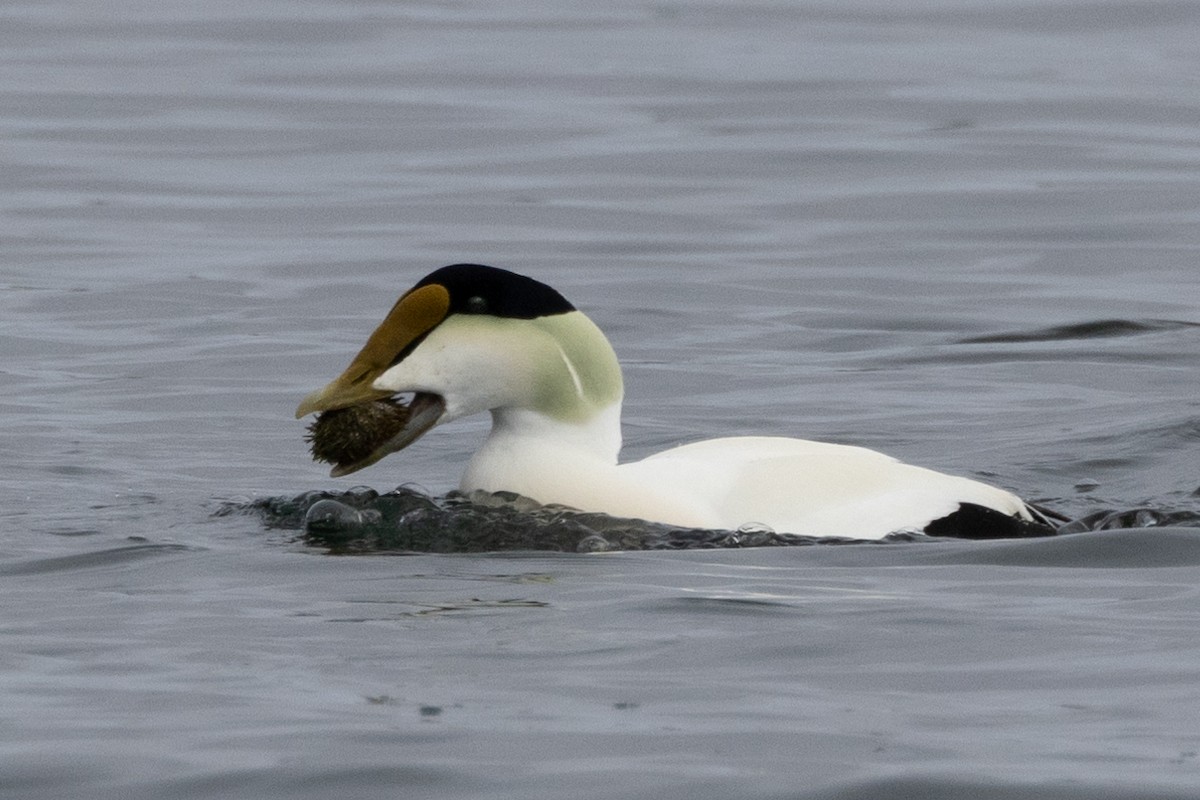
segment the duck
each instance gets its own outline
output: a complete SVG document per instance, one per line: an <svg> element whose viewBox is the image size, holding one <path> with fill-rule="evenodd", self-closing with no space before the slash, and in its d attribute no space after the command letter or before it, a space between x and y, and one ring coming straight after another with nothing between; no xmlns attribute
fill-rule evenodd
<svg viewBox="0 0 1200 800"><path fill-rule="evenodd" d="M1043 512L1010 492L982 482L913 465L864 447L775 436L736 436L683 444L637 461L620 463L623 378L616 352L600 328L555 289L529 276L481 264L453 264L433 271L404 292L340 376L302 399L295 416L319 415L310 435L315 439L352 434L358 443L349 456L328 445L320 457L333 463L334 477L351 474L409 446L434 427L486 411L491 417L491 431L465 467L459 490L516 493L540 503L688 528L737 530L751 527L804 536L875 540L902 533L969 538L1002 538L1053 535L1055 526Z"/></svg>

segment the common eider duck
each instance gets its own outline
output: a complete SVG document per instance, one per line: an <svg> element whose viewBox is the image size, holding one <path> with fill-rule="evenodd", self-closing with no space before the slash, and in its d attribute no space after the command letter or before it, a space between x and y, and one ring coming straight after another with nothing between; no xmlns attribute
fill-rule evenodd
<svg viewBox="0 0 1200 800"><path fill-rule="evenodd" d="M982 539L1053 534L1054 528L1045 516L1010 492L970 479L912 466L866 448L780 437L719 438L678 446L636 462L619 464L623 383L618 359L601 329L553 288L528 277L486 265L456 264L433 271L402 295L340 377L304 398L295 415L321 414L310 431L315 457L334 463L333 476L348 475L408 446L434 426L477 413L491 413L491 432L469 462L460 484L461 491L513 492L540 502L685 527L735 530L745 525L766 526L779 533L877 540L897 531Z"/></svg>

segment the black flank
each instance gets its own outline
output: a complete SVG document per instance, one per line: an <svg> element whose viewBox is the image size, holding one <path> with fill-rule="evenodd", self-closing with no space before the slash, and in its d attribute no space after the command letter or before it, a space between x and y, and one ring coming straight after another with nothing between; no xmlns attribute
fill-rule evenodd
<svg viewBox="0 0 1200 800"><path fill-rule="evenodd" d="M924 529L925 534L932 537L950 537L976 540L1043 537L1056 535L1055 527L1041 522L1029 522L981 505L963 502L958 509L946 516L930 522Z"/></svg>

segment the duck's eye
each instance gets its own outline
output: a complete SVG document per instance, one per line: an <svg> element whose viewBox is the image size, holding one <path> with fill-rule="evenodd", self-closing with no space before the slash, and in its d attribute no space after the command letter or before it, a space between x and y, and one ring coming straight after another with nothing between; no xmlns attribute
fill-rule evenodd
<svg viewBox="0 0 1200 800"><path fill-rule="evenodd" d="M467 313L478 314L486 313L488 309L488 302L483 296L471 296L466 302L466 309Z"/></svg>

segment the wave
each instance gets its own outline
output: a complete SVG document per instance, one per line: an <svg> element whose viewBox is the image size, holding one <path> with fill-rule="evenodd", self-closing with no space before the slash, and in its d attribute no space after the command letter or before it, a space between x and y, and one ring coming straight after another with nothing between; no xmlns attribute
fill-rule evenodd
<svg viewBox="0 0 1200 800"><path fill-rule="evenodd" d="M1153 319L1147 320L1105 319L1055 326L1025 331L1010 332L958 339L955 344L982 344L1039 342L1120 337L1196 327L1200 327L1200 323L1186 321Z"/></svg>
<svg viewBox="0 0 1200 800"><path fill-rule="evenodd" d="M153 544L147 543L114 548L79 554L41 558L18 561L0 566L0 575L7 576L31 575L73 571L131 563L167 554L192 551L198 548L177 544Z"/></svg>

